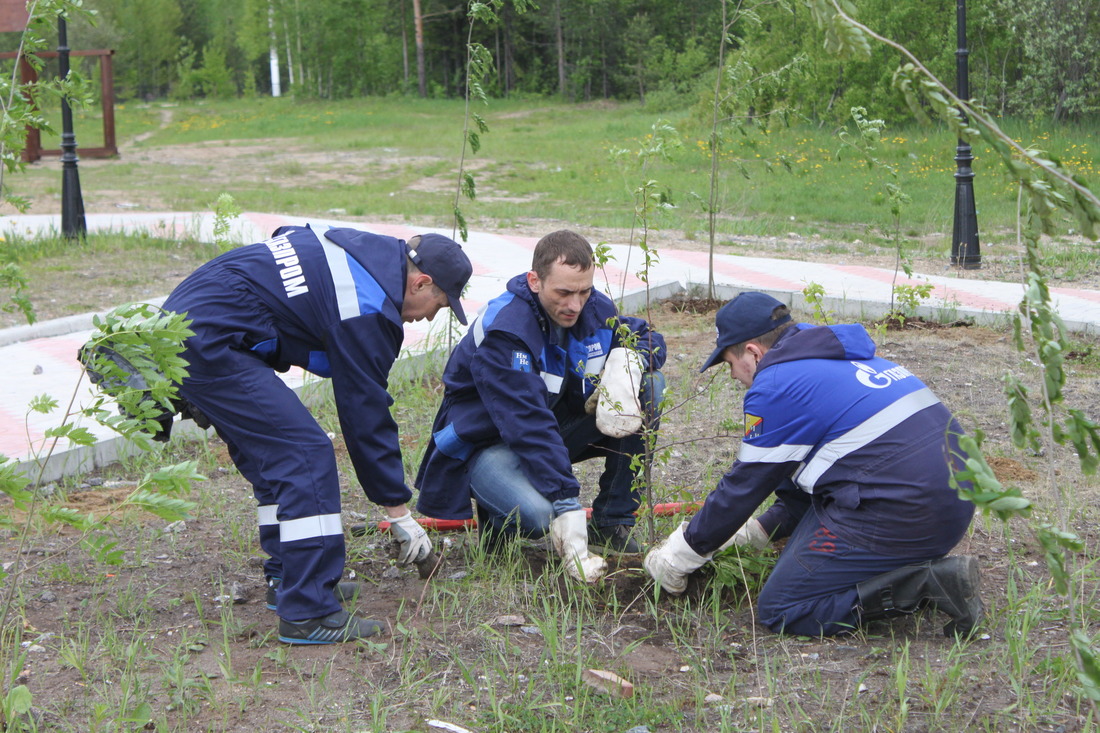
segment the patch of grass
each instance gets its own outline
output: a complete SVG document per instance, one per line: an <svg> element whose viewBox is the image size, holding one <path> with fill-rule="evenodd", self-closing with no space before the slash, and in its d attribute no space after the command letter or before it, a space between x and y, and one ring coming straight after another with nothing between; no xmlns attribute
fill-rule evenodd
<svg viewBox="0 0 1100 733"><path fill-rule="evenodd" d="M457 180L456 163L461 146L462 101L395 98L302 102L286 97L156 106L129 104L117 112L122 132L149 135L140 146L160 146L233 143L257 146L247 161L259 174L212 182L205 170L168 157L137 166L122 160L97 168L95 188L124 191L136 185L156 187L177 210L202 210L212 206L211 184L231 194L243 210L283 212L307 216L338 208L364 216L405 215L424 224L448 223ZM574 227L630 227L636 178L608 155L615 149L637 149L657 117L638 105L571 105L544 101L494 100L481 113L489 126L481 151L466 160L481 193L476 201L462 204L468 219L505 220L532 216L567 221ZM728 140L721 165L719 231L721 237L811 235L832 239L885 237L894 228L884 196L884 176L853 155L836 156L840 145L834 130L808 125L762 129ZM899 167L898 184L911 196L901 224L920 249L938 253L950 246L955 188L955 137L941 127L892 126L889 120L877 156ZM688 232L706 231L706 216L690 194L706 194L709 172L707 130L684 112L666 116L678 130L683 146L668 160L652 161L646 173L670 189L676 207L663 215L663 228ZM1014 239L1015 193L992 153L980 140L974 144L975 193L984 243L992 245ZM1023 144L1041 146L1086 179L1095 179L1100 159L1092 126L1063 126L1054 131L1007 119L1003 127ZM287 165L272 153L290 147L317 154L315 163ZM777 166L769 173L762 161L787 157L791 172ZM1095 247L1078 247L1085 262L1095 262ZM744 162L752 178L742 178L737 164ZM12 176L12 187L19 191L19 176ZM38 167L24 175L44 175Z"/></svg>

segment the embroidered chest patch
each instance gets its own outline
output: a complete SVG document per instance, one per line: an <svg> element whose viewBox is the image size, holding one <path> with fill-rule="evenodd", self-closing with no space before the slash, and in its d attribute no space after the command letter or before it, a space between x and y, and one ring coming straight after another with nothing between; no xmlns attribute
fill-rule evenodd
<svg viewBox="0 0 1100 733"><path fill-rule="evenodd" d="M512 352L512 368L524 372L533 372L531 354L516 350Z"/></svg>

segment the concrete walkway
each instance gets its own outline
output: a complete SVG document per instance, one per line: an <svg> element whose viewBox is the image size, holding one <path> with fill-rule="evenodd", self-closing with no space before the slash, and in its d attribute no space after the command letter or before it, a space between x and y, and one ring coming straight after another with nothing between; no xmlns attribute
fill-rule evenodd
<svg viewBox="0 0 1100 733"><path fill-rule="evenodd" d="M27 414L31 399L46 393L65 406L73 398L78 406L89 399L89 389L75 358L78 348L90 337L92 313L0 331L0 356L4 377L0 382L0 454L20 463L29 476L39 476L33 459L47 449L46 430L57 425L62 414ZM720 297L727 298L744 289L766 290L798 310L804 309L803 288L814 282L825 288L825 309L847 318L879 317L888 311L894 279L893 270L862 266L836 265L716 254L715 275ZM1022 297L1022 284L967 279L954 272L946 275L916 275L898 280L911 284L931 283L935 290L917 314L936 319L968 318L984 324L1007 323ZM463 304L471 314L503 290L506 279L528 270L536 238L471 232L465 247L475 271ZM190 213L87 215L88 231L143 231L156 236L214 241L212 213ZM406 239L417 233L436 231L450 236L449 230L246 212L233 222L229 239L240 244L262 240L283 224L349 226ZM709 255L705 252L661 248L659 262L649 272L650 298L658 299L706 285ZM56 446L40 480L49 481L116 460L128 447L99 425L85 425L101 439L93 449L69 446L66 440ZM625 311L641 306L646 288L637 275L644 260L637 248L612 244L612 264L597 279L596 286L623 302ZM1100 290L1051 288L1055 306L1070 330L1100 336ZM60 231L60 216L0 216L0 235L32 236ZM411 356L438 342L446 324L442 318L433 324L421 323L406 325L405 349ZM293 369L284 378L296 389L313 377Z"/></svg>

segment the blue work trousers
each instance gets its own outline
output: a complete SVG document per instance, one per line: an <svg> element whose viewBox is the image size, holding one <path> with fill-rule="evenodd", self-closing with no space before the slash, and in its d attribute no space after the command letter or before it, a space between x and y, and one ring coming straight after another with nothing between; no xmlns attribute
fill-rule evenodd
<svg viewBox="0 0 1100 733"><path fill-rule="evenodd" d="M859 621L857 584L891 570L943 556L901 557L884 555L854 545L837 536L822 523L811 506L805 512L790 537L758 598L758 620L775 632L809 636L832 636L854 630Z"/></svg>
<svg viewBox="0 0 1100 733"><path fill-rule="evenodd" d="M267 576L281 578L277 599L277 612L283 619L298 621L325 616L341 609L332 591L344 571L345 545L340 514L340 485L332 442L294 392L267 366L250 356L242 355L233 373L210 376L192 373L180 388L180 394L197 406L208 418L229 449L230 455L242 475L252 484L259 507L261 548L270 556L264 567Z"/></svg>

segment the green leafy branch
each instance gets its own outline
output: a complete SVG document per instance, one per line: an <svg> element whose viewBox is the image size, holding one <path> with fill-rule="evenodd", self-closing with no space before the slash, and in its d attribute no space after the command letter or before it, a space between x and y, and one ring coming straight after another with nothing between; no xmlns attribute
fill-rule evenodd
<svg viewBox="0 0 1100 733"><path fill-rule="evenodd" d="M21 312L29 325L38 321L33 306L26 292L28 281L21 268L16 263L8 263L0 267L0 289L8 289L12 292L9 296L9 302L0 307L3 312Z"/></svg>
<svg viewBox="0 0 1100 733"><path fill-rule="evenodd" d="M854 5L847 0L807 0L818 23L825 31L827 47L840 54L869 55L872 39L896 50L907 60L895 71L894 81L914 113L927 120L929 109L950 126L963 141L980 137L995 151L1018 186L1018 235L1025 247L1022 276L1025 293L1013 322L1016 347L1022 352L1031 351L1041 368L1039 404L1044 414L1036 427L1028 387L1015 377L1005 377L1004 387L1011 418L1010 431L1016 446L1034 449L1072 443L1084 474L1095 474L1100 450L1100 428L1080 410L1064 408L1063 402L1066 374L1063 364L1067 348L1064 325L1052 306L1041 263L1040 235L1056 231L1055 214L1061 211L1072 215L1083 234L1095 241L1100 214L1100 201L1081 177L1066 170L1059 161L1038 150L1025 148L1003 133L981 106L957 96L904 47L879 35L854 19ZM1043 550L1055 589L1069 604L1070 643L1074 650L1083 693L1092 706L1094 715L1100 714L1100 670L1092 638L1085 632L1075 595L1069 592L1072 562L1084 545L1071 530L1061 483L1055 479L1052 449L1048 453L1048 484L1055 489L1059 525L1041 524L1032 528ZM999 487L981 456L978 442L961 446L969 453L958 479L976 481L972 501L1003 519L1029 513L1030 503L1015 490Z"/></svg>
<svg viewBox="0 0 1100 733"><path fill-rule="evenodd" d="M222 192L218 197L214 206L214 220L213 231L214 241L218 252L222 253L234 248L235 244L230 238L232 221L240 217L242 213L231 194Z"/></svg>
<svg viewBox="0 0 1100 733"><path fill-rule="evenodd" d="M21 213L29 208L28 200L11 192L6 183L6 175L25 170L22 153L25 148L28 128L53 132L40 110L47 101L58 101L65 98L73 108L89 106L93 98L93 87L75 71L71 70L67 77L24 83L19 79L19 63L14 63L10 75L0 75L0 197ZM48 49L48 34L54 30L57 17L80 15L93 21L95 12L84 8L80 0L31 0L27 4L28 26L21 36L16 50L17 58L24 58L36 72L42 73L46 63L34 53Z"/></svg>
<svg viewBox="0 0 1100 733"><path fill-rule="evenodd" d="M458 164L458 184L453 204L454 225L463 242L468 239L468 225L459 203L462 196L472 201L476 199L477 192L475 178L465 168L466 151L468 147L472 154L477 154L481 147L481 136L489 132L489 128L483 117L471 111L471 100L478 100L484 105L488 105L488 95L484 81L494 70L495 62L491 52L483 45L473 41L474 28L479 23L494 27L501 22L497 13L504 5L504 0L475 0L469 3L467 15L468 19L466 49L465 105L463 132L463 141ZM511 0L518 14L525 13L533 4L528 0Z"/></svg>
<svg viewBox="0 0 1100 733"><path fill-rule="evenodd" d="M895 71L894 83L904 94L909 107L919 119L929 120L928 107L962 139L969 141L979 137L989 144L1002 160L1010 175L1021 183L1032 200L1032 207L1040 216L1044 233L1053 231L1054 224L1050 217L1058 209L1066 210L1075 217L1082 232L1091 239L1097 239L1096 226L1100 221L1100 199L1090 189L1083 178L1066 170L1058 160L1046 157L1039 151L1025 148L1000 129L984 108L970 100L963 100L933 74L904 46L878 34L854 18L855 6L848 0L806 0L818 25L825 31L826 48L841 56L869 57L871 40L887 45L908 60Z"/></svg>

